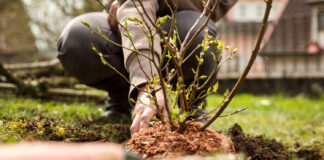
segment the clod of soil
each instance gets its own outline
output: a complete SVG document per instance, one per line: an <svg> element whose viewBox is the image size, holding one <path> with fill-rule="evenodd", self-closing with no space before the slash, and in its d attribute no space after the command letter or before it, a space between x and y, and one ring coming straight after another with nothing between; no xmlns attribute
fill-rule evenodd
<svg viewBox="0 0 324 160"><path fill-rule="evenodd" d="M201 123L195 122L188 125L185 130L183 134L178 133L175 129L173 132L168 124L164 125L160 122L156 122L152 127L144 129L137 133L133 135L126 145L126 149L141 155L145 158L151 159L154 158L172 158L185 155L196 155L204 153L212 153L219 152L234 153L235 151L232 141L228 137L223 134L218 133L211 129L207 129L203 132L200 132L199 129L202 125Z"/></svg>
<svg viewBox="0 0 324 160"><path fill-rule="evenodd" d="M321 156L318 150L302 149L298 151L297 150L296 154L298 158L301 158L305 160L323 160L324 158L323 156Z"/></svg>
<svg viewBox="0 0 324 160"><path fill-rule="evenodd" d="M236 124L231 128L229 129L229 133L232 140L234 144L235 150L239 153L244 153L246 156L251 157L251 160L284 160L289 159L288 152L282 144L273 139L274 140L265 140L262 136L252 137L246 137L241 127L237 124Z"/></svg>

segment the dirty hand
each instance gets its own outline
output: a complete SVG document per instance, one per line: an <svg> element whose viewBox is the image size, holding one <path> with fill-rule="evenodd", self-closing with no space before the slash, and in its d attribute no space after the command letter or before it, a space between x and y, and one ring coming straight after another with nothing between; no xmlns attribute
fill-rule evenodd
<svg viewBox="0 0 324 160"><path fill-rule="evenodd" d="M120 35L120 32L118 26L118 22L115 21L110 14L108 14L108 18L107 20L112 30L118 34L116 35ZM114 1L111 5L109 10L111 14L115 17L116 17L118 6L119 8L119 5L118 1Z"/></svg>
<svg viewBox="0 0 324 160"><path fill-rule="evenodd" d="M133 122L130 128L131 134L133 134L139 131L140 129L149 127L149 124L152 119L157 113L156 107L153 103L152 105L150 98L148 96L149 94L144 91L146 89L146 84L139 88L143 90L139 92L136 103L135 108L133 115ZM161 115L165 116L166 114L163 92L161 89L156 92L157 102L159 104L161 112ZM155 87L160 89L160 86Z"/></svg>

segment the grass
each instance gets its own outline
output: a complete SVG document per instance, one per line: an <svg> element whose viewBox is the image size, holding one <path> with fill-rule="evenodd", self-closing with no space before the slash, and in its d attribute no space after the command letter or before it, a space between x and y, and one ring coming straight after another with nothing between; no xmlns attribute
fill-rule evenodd
<svg viewBox="0 0 324 160"><path fill-rule="evenodd" d="M270 138L274 138L285 143L286 144L291 146L297 143L304 145L318 145L322 148L324 148L324 97L314 99L303 96L290 97L282 95L264 96L256 96L248 94L241 94L236 96L224 114L227 114L245 107L248 107L248 109L240 113L231 116L218 119L211 127L217 130L225 130L237 123L241 125L245 133L253 135L265 135ZM213 96L208 97L208 109L211 109L224 99L220 96L213 95Z"/></svg>
<svg viewBox="0 0 324 160"><path fill-rule="evenodd" d="M117 126L99 124L96 120L102 113L102 109L99 108L90 103L80 103L70 104L50 102L43 102L39 100L12 97L10 98L0 98L0 142L5 143L13 143L21 141L32 141L36 140L45 141L70 141L74 142L91 141L99 141L103 140L105 141L120 142L128 138L119 134L117 129L123 125ZM121 133L129 132L121 129Z"/></svg>
<svg viewBox="0 0 324 160"><path fill-rule="evenodd" d="M118 137L118 130L112 130L111 126L105 129L101 124L91 123L103 112L99 108L90 103L80 103L70 104L50 102L21 98L12 97L10 98L0 98L0 142L5 143L13 143L24 140L46 140L69 141L96 141L101 140L118 142L122 140L111 139L111 135L117 134L115 137ZM236 123L239 123L247 134L256 135L260 135L264 134L270 138L274 138L287 144L292 145L297 142L303 145L318 145L324 147L324 97L315 99L309 98L303 96L291 97L282 95L264 96L256 96L248 94L240 94L234 98L225 114L247 107L246 111L227 117L218 119L211 127L217 130L225 131ZM213 95L208 98L208 109L211 109L219 104L222 100L222 96L217 95Z"/></svg>

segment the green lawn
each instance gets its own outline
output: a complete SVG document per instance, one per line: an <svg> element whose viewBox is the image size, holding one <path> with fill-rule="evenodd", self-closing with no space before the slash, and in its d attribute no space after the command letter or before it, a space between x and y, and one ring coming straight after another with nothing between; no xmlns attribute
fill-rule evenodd
<svg viewBox="0 0 324 160"><path fill-rule="evenodd" d="M118 132L119 128L129 128L128 124L126 127L122 125L114 126L107 124L103 125L95 121L102 113L102 109L90 103L79 103L71 104L48 102L43 102L39 100L12 97L4 99L0 97L0 142L5 143L13 143L21 141L32 141L36 140L45 141L69 141L73 142L94 141L99 141L103 140L115 142L123 141L128 137L120 136ZM124 129L120 129L124 133L129 131Z"/></svg>
<svg viewBox="0 0 324 160"><path fill-rule="evenodd" d="M242 108L249 107L246 111L227 117L218 119L212 126L213 129L226 131L228 128L236 123L240 124L245 132L249 134L256 135L264 134L270 138L275 138L289 145L298 142L303 145L307 145L316 144L324 146L324 97L315 99L308 98L302 96L292 97L280 95L266 96L256 96L248 94L240 94L234 98L234 100L225 112L229 113ZM77 141L94 141L102 139L112 140L108 138L111 131L108 133L98 124L94 125L88 124L100 115L102 111L97 107L90 103L71 104L48 102L43 102L38 100L10 97L12 98L0 98L0 142L7 143L11 143L23 140L54 140ZM217 95L208 96L208 109L217 106L222 101L222 97ZM81 140L80 137L86 137ZM112 132L116 134L116 130ZM98 135L97 131L101 132Z"/></svg>
<svg viewBox="0 0 324 160"><path fill-rule="evenodd" d="M315 99L308 98L303 96L292 97L280 95L266 96L256 96L248 94L241 94L236 96L228 108L225 112L228 113L247 107L249 108L245 111L228 117L220 118L212 125L212 128L219 130L225 130L236 123L240 124L246 133L254 135L265 135L270 138L274 138L290 145L296 142L305 145L318 144L324 146L324 97ZM213 96L208 97L208 109L218 105L222 100L222 96Z"/></svg>

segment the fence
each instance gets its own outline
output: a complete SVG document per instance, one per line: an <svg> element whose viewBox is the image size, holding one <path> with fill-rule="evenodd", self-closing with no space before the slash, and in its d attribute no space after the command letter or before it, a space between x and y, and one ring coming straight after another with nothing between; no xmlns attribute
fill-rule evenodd
<svg viewBox="0 0 324 160"><path fill-rule="evenodd" d="M248 78L260 78L264 79L269 78L324 78L324 53L318 52L312 54L308 52L312 34L311 29L311 14L296 14L294 15L286 16L280 19L273 31L264 47L261 51L262 56L258 56L255 63L252 68ZM233 57L233 60L229 61L222 66L218 75L220 79L225 79L238 78L238 77L245 67L254 47L257 36L260 23L256 22L227 22L218 25L218 30L219 36L224 42L226 44L239 48L238 54ZM269 25L273 25L275 23L270 22Z"/></svg>

